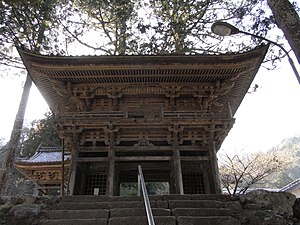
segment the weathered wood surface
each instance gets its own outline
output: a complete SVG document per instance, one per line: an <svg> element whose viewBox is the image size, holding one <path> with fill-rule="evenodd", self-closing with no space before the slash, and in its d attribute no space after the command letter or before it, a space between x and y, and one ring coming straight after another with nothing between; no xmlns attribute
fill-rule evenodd
<svg viewBox="0 0 300 225"><path fill-rule="evenodd" d="M170 163L168 170L174 177L172 186L177 194L183 194L182 163L197 164L202 165L192 172L205 173L209 171L215 175L205 175L206 182L213 182L211 190L218 190L218 185L215 164L215 154L234 123L233 116L247 91L267 50L266 45L248 52L239 54L179 56L111 56L61 57L36 55L19 49L23 60L32 75L34 81L42 93L56 117L56 125L60 136L64 137L66 149L78 155L78 164L98 163L106 167L107 178L106 189L106 194L115 195L117 183L117 165L135 163L152 163L152 169L166 162Z"/></svg>

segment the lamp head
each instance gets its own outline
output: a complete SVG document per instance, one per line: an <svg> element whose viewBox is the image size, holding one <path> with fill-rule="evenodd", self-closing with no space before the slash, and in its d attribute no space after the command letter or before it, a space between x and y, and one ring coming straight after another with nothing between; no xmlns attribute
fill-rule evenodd
<svg viewBox="0 0 300 225"><path fill-rule="evenodd" d="M225 22L218 21L214 23L211 28L213 33L214 33L221 36L227 36L235 34L240 33L239 29L230 24Z"/></svg>

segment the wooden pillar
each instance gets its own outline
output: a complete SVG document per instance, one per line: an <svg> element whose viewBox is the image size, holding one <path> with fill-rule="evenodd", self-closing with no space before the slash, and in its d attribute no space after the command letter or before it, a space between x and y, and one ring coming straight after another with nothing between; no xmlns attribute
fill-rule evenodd
<svg viewBox="0 0 300 225"><path fill-rule="evenodd" d="M178 144L173 144L173 160L174 174L175 188L176 194L184 194L183 184L182 175L182 171L181 164L180 153Z"/></svg>
<svg viewBox="0 0 300 225"><path fill-rule="evenodd" d="M114 196L114 190L115 172L115 151L114 144L115 146L114 137L114 133L112 130L110 133L110 139L109 143L110 143L108 154L108 172L107 183L106 194L109 196Z"/></svg>
<svg viewBox="0 0 300 225"><path fill-rule="evenodd" d="M210 162L211 166L214 190L215 194L220 194L221 192L220 180L219 171L218 162L216 152L215 142L214 140L211 144L210 158Z"/></svg>
<svg viewBox="0 0 300 225"><path fill-rule="evenodd" d="M108 168L107 188L106 194L109 196L114 196L114 189L115 171L115 159L114 154L115 156L113 149L109 149L108 156L109 163Z"/></svg>
<svg viewBox="0 0 300 225"><path fill-rule="evenodd" d="M65 183L65 167L64 163L65 157L64 159L65 152L64 139L62 139L62 160L61 158L62 162L61 175L61 196L64 196L65 194L65 186L64 181Z"/></svg>
<svg viewBox="0 0 300 225"><path fill-rule="evenodd" d="M74 194L75 182L76 177L77 167L78 154L74 152L76 151L74 150L72 155L70 169L70 180L68 188L68 193L69 195L73 195Z"/></svg>
<svg viewBox="0 0 300 225"><path fill-rule="evenodd" d="M209 181L209 177L207 171L207 167L203 172L204 182L205 190L205 194L211 194L211 191Z"/></svg>
<svg viewBox="0 0 300 225"><path fill-rule="evenodd" d="M172 136L171 142L172 140L173 156L173 165L174 177L174 181L175 193L178 194L184 194L183 184L182 175L181 161L180 157L179 142L179 131L180 133L183 129L183 127L179 127L179 125L175 123L173 126L168 128L171 133L171 138Z"/></svg>

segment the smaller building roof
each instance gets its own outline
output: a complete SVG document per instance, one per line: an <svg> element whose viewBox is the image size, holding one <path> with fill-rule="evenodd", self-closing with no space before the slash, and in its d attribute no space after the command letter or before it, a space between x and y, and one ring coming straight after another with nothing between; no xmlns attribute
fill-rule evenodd
<svg viewBox="0 0 300 225"><path fill-rule="evenodd" d="M61 147L40 147L36 153L32 156L29 158L18 158L16 159L16 163L26 164L45 163L61 163L62 161L62 151ZM71 159L71 155L69 153L65 153L65 158L64 156L65 161L67 161Z"/></svg>
<svg viewBox="0 0 300 225"><path fill-rule="evenodd" d="M297 188L297 187L300 188L300 178L297 179L283 187L278 191L289 191L289 190Z"/></svg>

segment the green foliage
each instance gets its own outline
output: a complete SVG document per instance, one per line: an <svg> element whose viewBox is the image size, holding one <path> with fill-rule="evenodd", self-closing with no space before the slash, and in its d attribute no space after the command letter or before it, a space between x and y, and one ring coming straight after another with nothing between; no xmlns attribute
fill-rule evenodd
<svg viewBox="0 0 300 225"><path fill-rule="evenodd" d="M44 0L28 1L23 0L19 1L2 1L0 7L1 11L0 16L0 34L3 38L0 48L7 49L6 44L15 42L23 45L35 51L39 51L64 54L68 52L68 45L75 41L83 46L82 50L91 51L96 54L120 55L127 54L186 54L232 52L249 50L259 44L261 40L245 37L220 37L211 33L211 25L218 20L229 22L241 29L262 36L268 36L270 31L275 29L274 19L265 1L251 0L246 1L202 0L191 1L183 0L106 0L102 1L90 0L61 1L55 0ZM278 59L282 54L278 49L272 48L269 55L269 59ZM279 34L276 38L278 42L283 37Z"/></svg>
<svg viewBox="0 0 300 225"><path fill-rule="evenodd" d="M34 154L40 145L50 147L60 146L61 142L59 137L55 130L54 125L54 115L49 112L45 114L45 118L38 120L36 120L31 123L31 127L27 128L26 127L23 129L22 136L21 145L20 156L24 157L25 156L30 156Z"/></svg>
<svg viewBox="0 0 300 225"><path fill-rule="evenodd" d="M168 53L173 52L178 54L187 52L193 47L193 43L189 37L203 28L202 20L209 6L209 1L205 0L199 1L194 1L174 0L168 1L164 0L156 1L150 0L150 9L152 9L157 19L156 25L152 26L152 28L155 32L154 37L162 44L159 48L160 48L161 53Z"/></svg>
<svg viewBox="0 0 300 225"><path fill-rule="evenodd" d="M269 152L281 152L282 154L289 155L293 157L293 159L289 166L282 171L278 171L278 172L270 176L268 179L267 187L276 188L281 188L294 180L299 178L300 170L300 136L295 136L283 140L278 146L270 150Z"/></svg>
<svg viewBox="0 0 300 225"><path fill-rule="evenodd" d="M80 0L76 0L73 5L79 16L82 21L79 23L75 21L64 26L65 30L67 30L71 36L86 46L110 55L122 55L126 53L128 48L126 42L132 34L132 27L133 21L136 17L135 8L136 0L112 0L98 1ZM78 39L87 32L88 34L92 30L98 32L94 36L98 36L97 40L101 41L101 43L84 43ZM71 31L74 24L76 26L76 30ZM92 47L91 45L96 45L96 47Z"/></svg>
<svg viewBox="0 0 300 225"><path fill-rule="evenodd" d="M267 183L264 185L260 185L260 187L275 188L281 188L290 183L295 179L293 179L285 172L287 171L282 171L278 173L276 173L272 175L268 178L268 183Z"/></svg>
<svg viewBox="0 0 300 225"><path fill-rule="evenodd" d="M10 172L6 185L5 195L10 196L33 195L35 184L30 180L18 171L14 166L10 171Z"/></svg>
<svg viewBox="0 0 300 225"><path fill-rule="evenodd" d="M7 144L4 144L3 141L0 147L0 168L2 168L3 161L7 153Z"/></svg>
<svg viewBox="0 0 300 225"><path fill-rule="evenodd" d="M24 69L24 67L14 48L15 45L22 46L27 48L35 52L64 53L62 49L63 41L61 38L58 21L63 20L65 16L62 11L64 5L64 1L52 0L20 0L16 1L8 0L4 0L0 2L0 65L22 69Z"/></svg>
<svg viewBox="0 0 300 225"><path fill-rule="evenodd" d="M220 20L229 22L241 29L262 36L267 36L269 31L275 29L274 19L265 1L249 0L251 1L232 1L216 0L212 1L204 0L191 1L183 0L172 0L168 1L164 0L113 0L99 1L77 0L69 7L75 12L76 10L76 16L69 15L68 23L64 24L64 28L70 37L85 46L94 50L96 54L107 54L111 55L126 54L187 54L244 51L254 47L261 42L261 40L249 38L230 37L222 38L211 33L211 26L215 21ZM275 48L270 51L272 56L280 57L279 52ZM91 34L98 38L91 39L88 34ZM83 41L88 38L89 41Z"/></svg>
<svg viewBox="0 0 300 225"><path fill-rule="evenodd" d="M138 194L138 187L137 183L128 182L126 183L121 183L120 186L120 196L137 196Z"/></svg>
<svg viewBox="0 0 300 225"><path fill-rule="evenodd" d="M17 1L13 1L2 1L1 5L0 24L1 28L0 33L3 42L7 44L13 44L26 45L26 47L34 51L39 51L42 45L46 45L49 41L49 36L44 35L46 31L50 31L52 25L50 21L51 17L51 14L55 8L54 5L54 1L50 0L38 1L29 1L23 0Z"/></svg>
<svg viewBox="0 0 300 225"><path fill-rule="evenodd" d="M147 182L146 185L147 190L149 195L164 195L169 194L169 183L167 182Z"/></svg>
<svg viewBox="0 0 300 225"><path fill-rule="evenodd" d="M168 182L147 182L146 185L147 190L149 195L164 195L169 194L169 186ZM120 196L137 196L138 194L138 186L136 182L126 182L120 184Z"/></svg>
<svg viewBox="0 0 300 225"><path fill-rule="evenodd" d="M6 204L1 204L0 207L0 223L1 225L4 220L5 222L5 217L9 216L9 212L12 207L12 205Z"/></svg>

